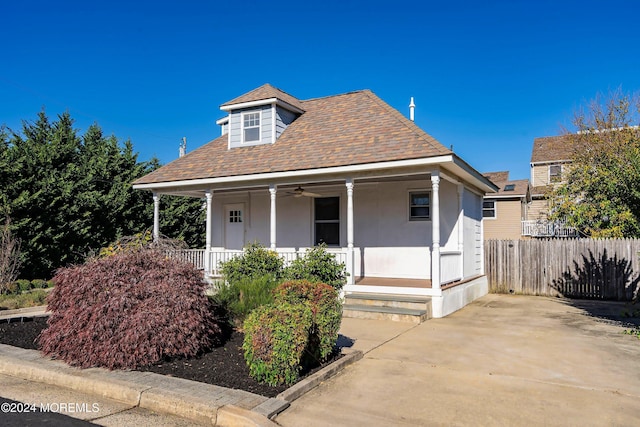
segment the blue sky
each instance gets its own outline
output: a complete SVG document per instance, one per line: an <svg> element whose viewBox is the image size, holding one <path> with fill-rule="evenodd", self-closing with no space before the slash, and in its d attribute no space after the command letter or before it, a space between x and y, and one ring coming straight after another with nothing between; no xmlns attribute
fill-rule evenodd
<svg viewBox="0 0 640 427"><path fill-rule="evenodd" d="M33 121L43 106L50 118L68 110L82 134L93 121L121 140L131 139L142 161L157 156L164 164L176 158L181 138L187 136L189 152L219 135L215 121L224 115L218 106L267 82L302 100L368 88L396 109L408 115L409 97L415 97L417 124L480 171L510 170L512 179L528 178L533 138L559 134L563 126L570 127L574 111L598 94L619 88L632 93L640 89L640 0L437 1L244 1L40 1L26 0L3 3L0 33L4 57L0 69L0 123L19 130L22 120Z"/></svg>

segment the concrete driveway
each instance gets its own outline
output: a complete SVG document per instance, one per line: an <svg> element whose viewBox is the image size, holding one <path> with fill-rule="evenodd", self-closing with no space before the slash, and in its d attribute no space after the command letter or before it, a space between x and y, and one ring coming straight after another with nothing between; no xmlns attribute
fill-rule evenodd
<svg viewBox="0 0 640 427"><path fill-rule="evenodd" d="M636 426L640 425L640 341L634 336L623 334L624 326L611 320L630 308L624 304L576 301L538 297L490 295L443 319L433 319L417 326L397 323L344 318L342 333L354 341L354 346L366 352L364 358L294 402L291 407L274 420L284 426L415 426L419 425L476 426Z"/></svg>

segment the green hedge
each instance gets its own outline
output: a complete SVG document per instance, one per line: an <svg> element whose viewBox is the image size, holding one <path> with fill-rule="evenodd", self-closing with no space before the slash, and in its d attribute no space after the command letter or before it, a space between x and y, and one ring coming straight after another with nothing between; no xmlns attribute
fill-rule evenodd
<svg viewBox="0 0 640 427"><path fill-rule="evenodd" d="M285 383L290 384L298 379L303 354L308 342L309 331L312 326L312 313L308 306L300 304L294 304L282 303L277 306L273 305L262 306L252 312L246 319L244 324L245 336L243 346L245 357L252 377L261 382L265 382L273 386Z"/></svg>
<svg viewBox="0 0 640 427"><path fill-rule="evenodd" d="M337 290L326 284L303 281L289 281L278 286L274 291L274 304L260 307L249 314L244 323L245 336L243 346L246 361L249 367L250 373L256 380L266 382L271 385L290 384L296 381L302 369L317 365L330 356L337 340L341 321L342 307Z"/></svg>

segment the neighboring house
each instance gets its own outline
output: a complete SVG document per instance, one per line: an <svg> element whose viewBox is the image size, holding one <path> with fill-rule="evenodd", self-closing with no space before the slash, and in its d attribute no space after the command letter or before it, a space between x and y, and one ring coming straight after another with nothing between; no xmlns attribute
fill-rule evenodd
<svg viewBox="0 0 640 427"><path fill-rule="evenodd" d="M547 198L547 194L553 186L563 182L564 176L570 166L573 153L573 149L567 136L556 136L535 138L532 151L531 164L531 199L527 219L523 224L523 234L533 237L577 237L577 230L566 226L561 222L549 222L547 218L549 211L549 202Z"/></svg>
<svg viewBox="0 0 640 427"><path fill-rule="evenodd" d="M488 292L483 261L482 201L485 194L496 191L497 187L455 154L368 90L308 100L300 100L267 84L223 104L221 108L228 116L217 121L223 135L194 151L137 180L133 188L154 192L154 235L159 235L158 222L161 193L206 199L206 248L202 251L205 274L216 275L218 262L236 254L248 242L259 241L288 259L319 243L326 243L338 259L345 262L349 276L344 292L431 296L433 317L443 317Z"/></svg>
<svg viewBox="0 0 640 427"><path fill-rule="evenodd" d="M485 173L484 176L491 180L499 189L498 193L486 195L483 201L483 226L485 239L518 239L522 237L522 222L527 219L529 205L531 198L528 179L518 180L509 180L509 171L497 172Z"/></svg>

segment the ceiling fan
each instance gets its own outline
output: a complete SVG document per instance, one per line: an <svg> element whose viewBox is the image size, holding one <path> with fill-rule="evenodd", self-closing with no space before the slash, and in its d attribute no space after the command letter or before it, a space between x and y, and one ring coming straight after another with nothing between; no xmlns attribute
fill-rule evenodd
<svg viewBox="0 0 640 427"><path fill-rule="evenodd" d="M321 195L316 193L306 191L300 186L297 187L297 188L290 192L286 192L289 194L294 196L292 197L303 197L301 196L310 197L321 197Z"/></svg>

